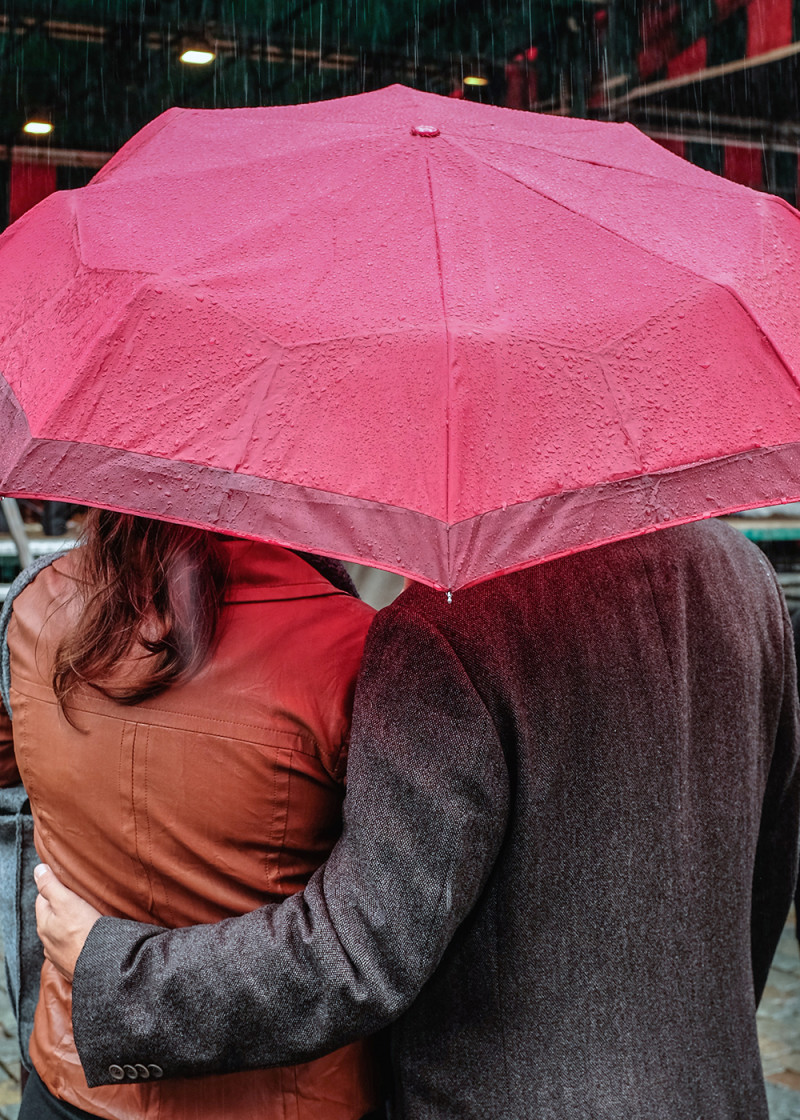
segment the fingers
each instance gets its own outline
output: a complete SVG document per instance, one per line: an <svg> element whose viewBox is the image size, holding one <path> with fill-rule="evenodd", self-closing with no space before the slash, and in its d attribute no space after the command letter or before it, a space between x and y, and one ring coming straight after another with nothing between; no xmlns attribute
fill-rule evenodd
<svg viewBox="0 0 800 1120"><path fill-rule="evenodd" d="M100 913L80 896L63 884L47 864L39 864L34 870L34 876L39 895L49 906L49 911L65 931L69 926L78 927L90 923L100 917Z"/></svg>
<svg viewBox="0 0 800 1120"><path fill-rule="evenodd" d="M53 936L53 931L58 929L58 916L52 900L44 892L40 892L37 896L35 903L35 909L37 925L37 931L46 946L46 939Z"/></svg>
<svg viewBox="0 0 800 1120"><path fill-rule="evenodd" d="M34 877L39 894L54 904L60 898L64 898L69 893L47 864L39 864L34 869Z"/></svg>
<svg viewBox="0 0 800 1120"><path fill-rule="evenodd" d="M42 944L45 958L53 963L53 958L50 951L51 941L51 928L54 917L52 906L42 893L36 897L35 906L37 933Z"/></svg>
<svg viewBox="0 0 800 1120"><path fill-rule="evenodd" d="M47 864L40 864L33 871L39 893L36 903L37 932L44 948L45 957L60 971L65 978L71 981L77 959L94 923L100 916L100 912L62 884Z"/></svg>
<svg viewBox="0 0 800 1120"><path fill-rule="evenodd" d="M43 893L38 893L35 903L35 908L37 924L37 931L42 940L46 934L48 923L53 915L53 909L51 903Z"/></svg>

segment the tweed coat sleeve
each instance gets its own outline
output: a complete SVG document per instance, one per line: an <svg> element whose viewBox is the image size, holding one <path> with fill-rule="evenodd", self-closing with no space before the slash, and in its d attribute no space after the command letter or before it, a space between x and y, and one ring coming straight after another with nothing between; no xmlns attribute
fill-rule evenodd
<svg viewBox="0 0 800 1120"><path fill-rule="evenodd" d="M791 625L784 609L784 641L783 645L784 693L763 801L753 880L751 931L753 974L756 1003L760 1001L767 979L767 975L791 904L798 872L798 822L800 818L800 784L797 780L800 734L797 697L798 691L794 641Z"/></svg>
<svg viewBox="0 0 800 1120"><path fill-rule="evenodd" d="M79 958L74 977L73 1022L76 1043L90 1086L110 1082L110 1065L158 1064L169 1077L302 1062L388 1024L406 1009L434 970L455 931L470 910L490 874L506 828L509 802L509 776L494 724L454 650L435 627L399 603L379 614L370 631L357 692L349 759L343 835L326 863L313 875L304 892L236 919L171 931L111 918L98 919Z"/></svg>

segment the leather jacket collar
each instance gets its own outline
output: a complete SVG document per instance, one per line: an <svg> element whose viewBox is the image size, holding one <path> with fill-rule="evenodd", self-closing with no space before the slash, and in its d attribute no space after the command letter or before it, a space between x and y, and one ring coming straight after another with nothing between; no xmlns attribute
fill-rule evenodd
<svg viewBox="0 0 800 1120"><path fill-rule="evenodd" d="M229 538L221 542L224 553L230 564L230 574L225 596L225 602L246 602L299 599L313 597L346 594L335 587L320 573L295 553L276 545Z"/></svg>

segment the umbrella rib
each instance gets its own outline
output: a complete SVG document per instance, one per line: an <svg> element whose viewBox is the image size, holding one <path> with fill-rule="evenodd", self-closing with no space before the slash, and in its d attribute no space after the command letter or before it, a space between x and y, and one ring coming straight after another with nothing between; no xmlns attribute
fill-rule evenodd
<svg viewBox="0 0 800 1120"><path fill-rule="evenodd" d="M620 172L648 180L667 183L686 190L687 184L664 174L654 174L640 169L607 162L599 159L592 159L559 151L541 143L529 144L514 140L505 140L504 147L520 148L529 154L532 150L544 153L552 157L573 163L606 169L615 172ZM734 185L730 180L721 179L719 184L715 181L710 182L706 189L721 194L727 194ZM477 150L472 150L464 140L448 137L451 143L458 146L463 150L477 156ZM700 188L689 185L691 190L699 190ZM716 180L719 176L712 176L712 180ZM782 199L775 199L787 205Z"/></svg>
<svg viewBox="0 0 800 1120"><path fill-rule="evenodd" d="M727 282L716 279L660 254L651 247L632 240L619 231L609 227L593 217L571 207L521 179L505 168L499 167L491 160L479 156L457 140L448 137L449 142L467 155L480 160L499 174L508 178L567 212L583 219L635 249L645 253L696 279L702 280L728 293L763 334L796 389L800 384L790 365L775 342L745 301Z"/></svg>
<svg viewBox="0 0 800 1120"><path fill-rule="evenodd" d="M447 312L442 255L442 247L436 217L436 209L430 161L430 157L426 155L426 168L431 208L432 221L436 247L437 264L439 275L439 285L446 340L447 386L445 420L445 502L446 524L450 525L451 497L450 491L451 475L451 426L452 372L452 339ZM447 564L448 578L451 571L451 541L449 531L447 535L448 549Z"/></svg>
<svg viewBox="0 0 800 1120"><path fill-rule="evenodd" d="M800 388L800 379L793 371L790 363L785 357L778 344L756 314L738 292L725 282L710 280L709 282L715 285L727 293L742 309L752 322L756 325L786 373L795 389Z"/></svg>
<svg viewBox="0 0 800 1120"><path fill-rule="evenodd" d="M588 222L635 249L648 254L669 265L690 275L724 287L725 285L674 260L669 259L647 245L631 239L623 233L608 226L591 215L572 207L548 194L543 190L521 179L516 175L487 158L480 156L469 148L455 140L448 138L449 143L458 148L467 155L475 159L524 188L569 213Z"/></svg>
<svg viewBox="0 0 800 1120"><path fill-rule="evenodd" d="M127 164L133 155L137 154L161 132L167 127L173 124L175 117L182 113L192 111L173 106L153 120L125 143L115 154L96 174L92 180L92 184L97 184L103 181L111 174Z"/></svg>

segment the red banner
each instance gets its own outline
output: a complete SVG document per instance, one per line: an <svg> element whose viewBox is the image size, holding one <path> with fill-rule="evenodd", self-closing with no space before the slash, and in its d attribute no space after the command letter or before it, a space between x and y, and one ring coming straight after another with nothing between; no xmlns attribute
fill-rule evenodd
<svg viewBox="0 0 800 1120"><path fill-rule="evenodd" d="M671 78L694 73L705 68L707 64L707 38L702 37L682 52L668 61L667 68L667 77Z"/></svg>
<svg viewBox="0 0 800 1120"><path fill-rule="evenodd" d="M761 149L735 146L725 146L724 165L724 177L728 179L752 188L759 189L763 187L763 161Z"/></svg>
<svg viewBox="0 0 800 1120"><path fill-rule="evenodd" d="M56 167L42 163L30 163L13 159L11 164L9 190L9 221L13 222L29 209L56 189Z"/></svg>
<svg viewBox="0 0 800 1120"><path fill-rule="evenodd" d="M747 57L752 57L792 43L792 0L750 0L747 11L748 20L746 53Z"/></svg>
<svg viewBox="0 0 800 1120"><path fill-rule="evenodd" d="M686 146L685 141L678 139L655 138L657 143L664 148L684 159L686 155Z"/></svg>

